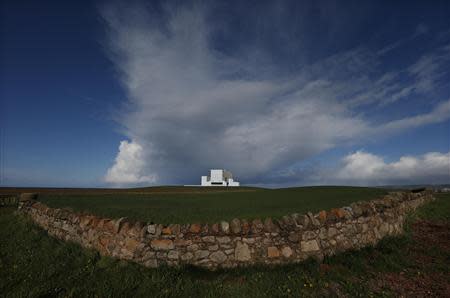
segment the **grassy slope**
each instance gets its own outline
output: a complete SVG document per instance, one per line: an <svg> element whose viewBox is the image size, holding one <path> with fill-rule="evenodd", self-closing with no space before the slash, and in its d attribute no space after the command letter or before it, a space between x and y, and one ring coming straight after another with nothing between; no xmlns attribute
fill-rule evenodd
<svg viewBox="0 0 450 298"><path fill-rule="evenodd" d="M43 194L39 199L51 207L70 207L79 211L84 211L108 217L127 217L139 220L161 223L212 222L223 220L229 220L235 217L248 219L268 217L278 217L296 212L303 213L310 211L317 211L346 205L357 200L364 200L373 199L385 193L383 189L350 187L306 187L302 188L290 188L270 190L266 189L245 189L238 191L206 191L181 193L165 192L139 194L133 193L101 194L90 195L70 194Z"/></svg>
<svg viewBox="0 0 450 298"><path fill-rule="evenodd" d="M304 296L309 297L326 296L343 293L353 297L398 296L387 288L373 288L373 280L386 273L404 273L405 279L414 280L418 274L429 275L438 274L449 277L450 271L446 265L450 257L448 252L425 242L426 248L421 251L428 260L425 265L417 263L408 253L411 247L417 247L415 240L409 233L403 237L383 240L376 248L369 248L356 252L350 252L327 259L320 266L312 261L301 264L279 267L259 267L212 272L208 272L189 268L176 269L172 268L148 269L138 265L103 257L92 251L82 249L77 245L61 242L49 237L24 217L15 216L12 209L2 208L0 212L0 278L0 293L9 297L68 296L78 297L83 296L118 297L128 296L139 297L174 297L178 296L197 297L257 297ZM445 195L438 200L420 209L414 217L436 221L450 221L450 195Z"/></svg>

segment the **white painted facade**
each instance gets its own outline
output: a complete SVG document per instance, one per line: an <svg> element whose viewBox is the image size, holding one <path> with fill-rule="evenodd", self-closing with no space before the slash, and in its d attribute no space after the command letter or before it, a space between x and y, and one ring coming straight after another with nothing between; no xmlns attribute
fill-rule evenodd
<svg viewBox="0 0 450 298"><path fill-rule="evenodd" d="M234 181L231 172L221 169L211 169L210 171L210 175L208 176L202 176L201 179L201 186L240 186L240 182Z"/></svg>

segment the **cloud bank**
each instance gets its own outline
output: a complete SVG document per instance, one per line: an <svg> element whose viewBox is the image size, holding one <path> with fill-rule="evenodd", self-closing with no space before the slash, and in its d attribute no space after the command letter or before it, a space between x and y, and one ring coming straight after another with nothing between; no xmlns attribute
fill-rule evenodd
<svg viewBox="0 0 450 298"><path fill-rule="evenodd" d="M232 170L243 181L249 183L274 171L281 171L295 163L342 144L396 133L419 126L444 121L450 117L450 100L441 101L427 113L411 115L401 118L376 121L363 112L364 107L377 108L403 100L412 94L417 94L438 84L450 53L449 49L441 48L399 71L383 71L379 69L380 57L377 53L361 47L337 53L301 67L296 72L273 77L269 73L277 73L275 64L268 62L264 66L236 56L229 56L213 47L214 26L206 21L207 12L204 8L189 6L163 9L164 18L158 17L141 7L125 7L109 6L102 11L108 30L110 56L119 71L121 83L127 91L128 99L119 120L129 141L122 141L114 164L108 171L104 180L116 184L159 184L192 183L208 169L217 167ZM428 67L422 66L421 60L429 60Z"/></svg>
<svg viewBox="0 0 450 298"><path fill-rule="evenodd" d="M327 179L343 184L364 185L412 184L417 183L419 181L424 184L428 183L432 184L437 183L450 183L450 152L446 153L430 152L420 156L402 156L398 161L386 162L382 157L362 151L358 151L348 155L342 161L342 167L334 174Z"/></svg>

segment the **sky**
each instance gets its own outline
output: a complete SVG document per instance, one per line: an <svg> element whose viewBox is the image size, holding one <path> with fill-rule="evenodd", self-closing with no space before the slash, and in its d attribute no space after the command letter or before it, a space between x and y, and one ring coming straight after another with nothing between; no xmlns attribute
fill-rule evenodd
<svg viewBox="0 0 450 298"><path fill-rule="evenodd" d="M450 184L450 4L446 1L327 1L6 1L1 2L0 56L0 186L83 187L127 187L161 185L199 184L200 177L213 168L229 169L241 184L274 187L313 185L347 185L370 186L394 184Z"/></svg>

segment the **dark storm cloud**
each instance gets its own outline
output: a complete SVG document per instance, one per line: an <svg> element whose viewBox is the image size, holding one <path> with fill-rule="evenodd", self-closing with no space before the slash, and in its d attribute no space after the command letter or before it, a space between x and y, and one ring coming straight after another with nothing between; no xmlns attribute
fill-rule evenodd
<svg viewBox="0 0 450 298"><path fill-rule="evenodd" d="M449 63L448 46L444 45L437 50L421 54L413 61L397 70L384 71L382 65L382 58L388 51L359 44L346 49L337 40L345 28L356 34L355 24L361 16L351 16L351 22L343 21L341 8L315 4L303 5L297 22L287 23L281 20L291 11L278 3L258 13L260 19L252 17L242 25L245 35L220 17L216 8L195 5L168 6L155 13L142 6L123 7L109 6L102 11L109 31L111 57L120 72L122 83L128 94L127 108L120 119L129 140L121 143L115 164L107 172L106 181L117 184L194 182L185 177L197 177L207 169L217 167L231 169L246 182L261 181L262 176L277 182L273 173L283 173L293 164L346 142L356 142L364 138L397 133L414 127L446 120L450 113L448 97L435 107L421 113L398 119L392 119L376 124L360 110L373 105L388 105L443 83L442 75ZM317 44L327 45L338 52L314 54L310 45L315 33L328 33L315 39ZM321 28L311 29L311 16L320 19ZM363 8L361 14L367 13Z"/></svg>

